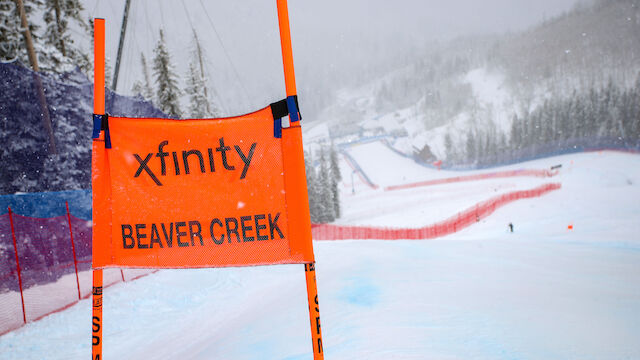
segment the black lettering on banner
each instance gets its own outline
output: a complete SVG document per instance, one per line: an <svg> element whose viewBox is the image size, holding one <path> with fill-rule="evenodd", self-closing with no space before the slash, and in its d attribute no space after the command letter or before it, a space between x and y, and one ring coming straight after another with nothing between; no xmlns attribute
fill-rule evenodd
<svg viewBox="0 0 640 360"><path fill-rule="evenodd" d="M153 248L154 246L154 242L158 244L160 248L163 248L163 245L160 239L159 231L158 231L156 223L152 223L151 226L150 239L150 243L149 248Z"/></svg>
<svg viewBox="0 0 640 360"><path fill-rule="evenodd" d="M272 216L270 212L268 215L268 219L271 237L272 241L274 238L274 229L278 233L280 238L283 239L284 237L280 229L277 224L278 218L279 220L280 213L277 213L274 219L272 221Z"/></svg>
<svg viewBox="0 0 640 360"><path fill-rule="evenodd" d="M241 146L235 145L234 147L236 151L242 160L244 164L243 170L241 174L240 179L244 179L249 168L254 151L256 147L257 143L254 142L251 146L249 152L248 156L245 156L240 147Z"/></svg>
<svg viewBox="0 0 640 360"><path fill-rule="evenodd" d="M219 142L220 146L215 150L221 153L222 160L224 168L228 170L233 170L236 168L233 166L228 164L226 152L230 150L232 148L228 146L225 146L223 137L221 137L220 139L219 137Z"/></svg>
<svg viewBox="0 0 640 360"><path fill-rule="evenodd" d="M149 248L149 245L141 242L141 239L144 239L148 236L144 233L141 233L140 230L142 230L146 228L146 224L136 224L135 226L136 230L137 246L140 249L144 249Z"/></svg>
<svg viewBox="0 0 640 360"><path fill-rule="evenodd" d="M227 238L229 243L231 243L231 233L235 234L237 241L240 242L240 237L238 231L238 223L236 218L225 218L225 223L227 231ZM233 228L229 225L233 223L234 227Z"/></svg>
<svg viewBox="0 0 640 360"><path fill-rule="evenodd" d="M135 241L132 235L133 235L133 229L131 225L127 224L122 224L121 227L122 232L123 248L126 249L130 249L134 248L135 244Z"/></svg>
<svg viewBox="0 0 640 360"><path fill-rule="evenodd" d="M237 168L232 164L234 149L242 163L242 170L240 173L240 180L246 178L249 169L257 146L257 142L252 143L248 149L243 150L241 145L226 145L224 137L219 137L219 147L214 148L210 147L206 149L206 153L202 150L196 149L169 151L163 149L169 145L169 140L163 140L159 143L157 152L148 153L143 157L139 154L133 154L138 163L138 167L134 175L134 178L140 177L144 171L158 186L163 186L152 169L151 164L156 164L150 160L157 158L160 163L159 175L166 176L168 171L167 157L171 157L173 163L175 175L181 175L180 164L182 162L185 176L190 174L193 163L188 161L194 156L197 157L199 168L202 174L207 173L207 168L205 156L208 156L208 168L211 173L215 173L215 155L214 150L220 153L222 166L227 170L234 170ZM182 161L179 158L181 151Z"/></svg>
<svg viewBox="0 0 640 360"><path fill-rule="evenodd" d="M97 295L95 296L102 295L103 291L103 287L101 286L94 286L92 291L92 295Z"/></svg>
<svg viewBox="0 0 640 360"><path fill-rule="evenodd" d="M240 219L242 233L243 241L244 242L254 241L254 237L252 236L247 236L247 232L253 230L253 227L249 225L245 225L245 221L249 221L251 220L251 216L242 216Z"/></svg>
<svg viewBox="0 0 640 360"><path fill-rule="evenodd" d="M188 232L184 231L185 232L180 231L180 227L186 227L186 222L176 222L175 224L176 236L176 240L179 247L188 247L190 243L181 241L181 237L186 237Z"/></svg>
<svg viewBox="0 0 640 360"><path fill-rule="evenodd" d="M169 143L166 139L159 144L158 148L158 152L155 157L159 157L161 162L161 175L166 175L166 167L165 160L164 158L170 154L168 153L163 151L163 147Z"/></svg>
<svg viewBox="0 0 640 360"><path fill-rule="evenodd" d="M96 354L94 359L92 360L100 360L100 354Z"/></svg>
<svg viewBox="0 0 640 360"><path fill-rule="evenodd" d="M211 172L215 172L214 160L213 155L213 149L211 148L206 149L208 150L209 161L210 169Z"/></svg>
<svg viewBox="0 0 640 360"><path fill-rule="evenodd" d="M195 246L194 242L194 238L198 236L201 246L204 246L204 242L201 233L202 230L200 222L196 220L192 221L189 221L189 230L191 242L191 246ZM197 227L197 231L194 231L194 227Z"/></svg>
<svg viewBox="0 0 640 360"><path fill-rule="evenodd" d="M206 172L205 168L204 161L202 154L199 150L191 150L187 151L182 152L184 168L185 174L190 174L190 172L188 160L188 156L191 155L195 155L198 157L199 161L200 168L202 173Z"/></svg>
<svg viewBox="0 0 640 360"><path fill-rule="evenodd" d="M178 157L176 152L172 152L172 156L174 164L175 171L175 175L180 175L180 170L179 166Z"/></svg>
<svg viewBox="0 0 640 360"><path fill-rule="evenodd" d="M270 239L268 235L260 235L260 230L266 229L268 225L261 225L258 220L263 220L267 217L263 214L256 214L254 217L256 234L256 238L258 241L262 241Z"/></svg>
<svg viewBox="0 0 640 360"><path fill-rule="evenodd" d="M161 225L167 246L170 248L172 247L173 239L173 225L175 224L171 223L168 225L170 225L169 229L169 233L167 233L167 230L164 223L161 224Z"/></svg>
<svg viewBox="0 0 640 360"><path fill-rule="evenodd" d="M134 156L139 163L140 165L134 176L135 177L141 176L140 175L143 170L147 172L147 173L158 186L162 186L162 184L148 166L147 164L150 159L152 158L153 154L149 152L144 161L138 154L134 154Z"/></svg>
<svg viewBox="0 0 640 360"><path fill-rule="evenodd" d="M211 237L215 244L219 245L223 244L224 240L224 234L221 235L220 239L217 239L214 234L214 230L213 228L215 224L220 225L218 226L223 227L223 226L222 222L217 218L215 218L211 221L210 226L210 233Z"/></svg>
<svg viewBox="0 0 640 360"><path fill-rule="evenodd" d="M205 241L202 224L199 220L191 220L168 223L155 223L121 224L122 243L124 249L151 249L158 248L162 249L166 247L172 248L174 243L174 235L178 247L196 246L198 240L201 246L205 246ZM284 235L278 223L281 213L272 214L259 214L236 217L214 218L209 224L209 233L213 242L218 245L222 245L227 241L230 245L234 237L237 243L247 242L273 240L277 238L284 239ZM313 264L305 264L305 271L313 271ZM216 224L221 229L215 229Z"/></svg>

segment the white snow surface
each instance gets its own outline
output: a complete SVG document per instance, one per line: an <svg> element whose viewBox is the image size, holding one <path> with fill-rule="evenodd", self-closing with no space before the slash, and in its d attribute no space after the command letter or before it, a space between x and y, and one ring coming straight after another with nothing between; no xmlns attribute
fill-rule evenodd
<svg viewBox="0 0 640 360"><path fill-rule="evenodd" d="M494 196L496 192L534 187L544 182L560 182L563 188L538 198L518 201L497 210L494 214L456 234L435 240L359 241L314 242L325 359L640 359L640 186L640 155L613 152L595 152L567 155L519 164L507 168L543 168L562 163L560 175L550 179L522 178L497 179L386 192L359 186L351 194L351 175L343 173L342 193L344 217L341 222L386 226L425 225L464 209L469 204ZM312 359L304 270L300 264L264 267L185 270L164 270L132 282L122 283L104 290L104 359ZM71 308L0 337L0 359L82 359L90 356L91 304L86 299ZM371 145L362 152L350 149L365 172L382 183L428 180L444 174L396 159L383 148ZM507 232L507 223L514 223L515 233ZM463 175L477 172L454 172Z"/></svg>

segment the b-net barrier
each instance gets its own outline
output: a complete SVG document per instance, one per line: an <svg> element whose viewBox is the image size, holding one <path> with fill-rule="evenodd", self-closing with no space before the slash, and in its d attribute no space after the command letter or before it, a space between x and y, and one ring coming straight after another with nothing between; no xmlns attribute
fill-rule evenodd
<svg viewBox="0 0 640 360"><path fill-rule="evenodd" d="M65 309L91 294L91 221L75 216L71 213L43 218L26 216L8 212L0 215L0 334L6 333L52 313ZM530 190L516 191L497 196L467 209L444 221L420 228L390 228L359 226L345 226L326 224L312 226L313 238L317 240L376 239L388 240L411 239L429 239L451 234L473 224L492 213L500 207L517 200L540 196L560 188L559 183L550 183ZM124 281L128 281L147 274L150 270L134 269L105 269L104 274L104 285L108 286ZM50 200L45 207L59 206L63 199L56 202ZM41 202L42 194L17 196L21 198L39 196ZM22 211L30 211L29 207L21 204ZM38 215L48 215L40 207ZM78 203L87 202L88 198L81 198ZM79 213L85 215L86 211L79 209ZM76 257L74 262L74 249Z"/></svg>
<svg viewBox="0 0 640 360"><path fill-rule="evenodd" d="M66 308L89 296L92 290L91 277L92 232L91 221L67 213L62 215L47 217L32 217L10 211L10 206L2 206L5 214L0 214L0 335L18 328L25 324ZM12 195L12 205L23 213L34 213L28 204L37 201L45 204L38 209L40 215L45 214L52 204L43 200L43 194ZM128 270L112 269L105 272L105 285L112 285L119 282L131 280L149 272L148 270ZM60 193L52 193L47 199L56 198L58 210L65 205L65 200L58 198ZM4 205L8 201L0 201ZM1 197L5 200L10 197Z"/></svg>

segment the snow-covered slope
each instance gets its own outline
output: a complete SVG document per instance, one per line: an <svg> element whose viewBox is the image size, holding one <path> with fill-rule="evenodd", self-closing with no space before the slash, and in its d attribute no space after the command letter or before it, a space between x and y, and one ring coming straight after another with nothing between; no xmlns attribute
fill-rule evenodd
<svg viewBox="0 0 640 360"><path fill-rule="evenodd" d="M340 241L315 243L324 350L328 359L458 359L463 358L486 359L615 359L640 357L637 335L640 331L640 213L640 155L611 152L573 154L518 165L524 168L543 168L562 163L561 173L553 180L562 182L562 189L539 198L519 201L497 210L492 216L454 235L430 241ZM104 313L104 359L312 359L303 267L285 266L199 270L165 270L130 283L120 284L105 290ZM495 186L527 187L526 178L512 178L497 182L431 186L425 195L410 189L392 192L359 188L353 196L350 187L342 187L345 216L364 223L371 214L356 219L353 214L364 207L376 211L375 223L398 227L405 218L418 222L453 210L469 196L493 196ZM67 311L53 315L0 338L0 359L83 359L90 353L90 301L83 301ZM393 166L393 172L405 172L408 181L423 180L430 173L421 173L408 163ZM371 158L386 156L382 148L368 153ZM507 223L514 223L515 233L507 233ZM372 177L379 176L363 164Z"/></svg>

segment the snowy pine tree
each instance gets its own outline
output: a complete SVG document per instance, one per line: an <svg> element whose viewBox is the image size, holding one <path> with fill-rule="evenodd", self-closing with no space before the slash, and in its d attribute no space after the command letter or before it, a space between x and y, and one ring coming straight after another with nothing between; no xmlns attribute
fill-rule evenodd
<svg viewBox="0 0 640 360"><path fill-rule="evenodd" d="M317 185L317 177L315 169L313 165L313 161L310 153L305 153L304 160L305 158L305 167L309 204L311 223L320 223L320 214L319 197Z"/></svg>
<svg viewBox="0 0 640 360"><path fill-rule="evenodd" d="M22 36L20 33L20 21L17 14L16 4L14 0L0 0L0 61L5 62L11 62L18 59L20 47L22 43Z"/></svg>
<svg viewBox="0 0 640 360"><path fill-rule="evenodd" d="M141 52L141 65L143 73L143 77L142 90L141 94L144 99L151 101L153 98L153 91L147 63L145 56Z"/></svg>
<svg viewBox="0 0 640 360"><path fill-rule="evenodd" d="M219 116L219 109L214 104L212 100L212 95L214 95L216 91L208 91L214 89L209 89L207 85L207 78L204 69L204 64L206 61L206 53L201 46L196 32L194 30L193 37L192 53L193 55L193 63L189 65L194 67L190 71L195 75L188 75L199 83L196 91L191 93L194 95L190 97L192 108L195 100L199 107L205 106L200 110L197 111L202 114L202 117L215 117Z"/></svg>
<svg viewBox="0 0 640 360"><path fill-rule="evenodd" d="M340 202L338 185L342 178L339 167L338 161L338 157L337 152L335 148L332 143L330 150L330 170L331 176L330 181L333 204L334 214L334 219L339 218L341 213L340 206Z"/></svg>
<svg viewBox="0 0 640 360"><path fill-rule="evenodd" d="M69 33L69 21L73 21L81 28L87 30L89 28L81 16L81 13L84 9L79 0L45 0L44 5L43 19L46 25L44 37L44 45L37 50L43 68L57 72L70 70L75 66L79 66L86 74L91 66L89 56L76 47Z"/></svg>
<svg viewBox="0 0 640 360"><path fill-rule="evenodd" d="M160 37L154 50L153 69L156 87L156 105L164 112L170 116L176 118L181 118L181 113L179 102L180 92L177 84L177 80L171 60L170 55L166 47L163 31L160 29Z"/></svg>
<svg viewBox="0 0 640 360"><path fill-rule="evenodd" d="M21 63L27 65L29 62L18 8L15 1L9 0L0 0L0 48L4 47L8 54L0 56L0 61L12 61L16 59ZM27 17L28 25L36 52L42 47L42 40L38 34L40 27L33 21L29 21L33 13L39 11L41 6L43 5L42 0L23 0L24 9Z"/></svg>
<svg viewBox="0 0 640 360"><path fill-rule="evenodd" d="M40 192L44 186L44 190L49 191L76 190L82 189L87 184L82 181L83 173L80 166L84 164L78 162L79 155L68 151L64 153L48 155L47 159L45 160L44 171L42 174L41 187Z"/></svg>
<svg viewBox="0 0 640 360"><path fill-rule="evenodd" d="M189 71L187 75L187 79L185 91L189 98L189 115L194 118L205 118L211 115L208 113L209 104L204 91L205 85L200 73L197 69L195 63L191 62L189 65Z"/></svg>
<svg viewBox="0 0 640 360"><path fill-rule="evenodd" d="M318 179L317 183L319 188L319 201L320 211L319 216L320 222L325 223L333 221L337 218L335 213L333 193L331 190L331 175L327 157L325 153L325 149L321 147L320 154L320 165Z"/></svg>
<svg viewBox="0 0 640 360"><path fill-rule="evenodd" d="M453 146L453 142L451 137L449 133L446 133L445 136L444 140L445 152L445 157L448 163L451 164L455 162L456 160L455 150Z"/></svg>
<svg viewBox="0 0 640 360"><path fill-rule="evenodd" d="M131 91L131 93L135 96L143 97L142 93L143 91L143 87L142 83L138 80L136 80L132 86Z"/></svg>
<svg viewBox="0 0 640 360"><path fill-rule="evenodd" d="M145 56L141 52L141 65L143 78L142 81L136 80L132 88L132 93L137 96L141 96L143 98L148 101L152 101L153 97L153 90L151 86L151 82L148 68Z"/></svg>
<svg viewBox="0 0 640 360"><path fill-rule="evenodd" d="M476 163L475 162L477 158L477 146L474 132L470 130L468 130L466 136L466 144L465 148L466 162L470 164Z"/></svg>

